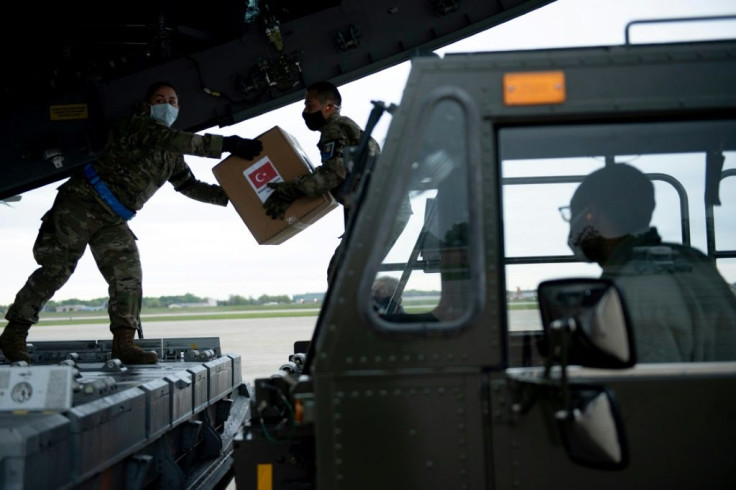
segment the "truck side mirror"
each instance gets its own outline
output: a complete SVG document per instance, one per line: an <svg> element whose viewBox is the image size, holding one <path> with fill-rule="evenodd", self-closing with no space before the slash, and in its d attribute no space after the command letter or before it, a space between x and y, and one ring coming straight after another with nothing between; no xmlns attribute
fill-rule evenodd
<svg viewBox="0 0 736 490"><path fill-rule="evenodd" d="M598 368L621 369L631 367L636 363L634 339L626 307L621 294L612 281L601 279L591 279L583 278L546 281L538 285L538 299L544 334L542 353L548 360L548 365L554 361L566 366L572 364Z"/></svg>
<svg viewBox="0 0 736 490"><path fill-rule="evenodd" d="M628 465L628 447L618 405L612 393L600 386L570 383L569 388L570 404L568 408L557 411L555 416L566 451L572 461L580 465L607 470L622 470Z"/></svg>
<svg viewBox="0 0 736 490"><path fill-rule="evenodd" d="M544 331L545 379L559 387L558 399L562 407L555 412L555 418L566 450L571 460L578 464L600 469L619 470L628 466L628 454L624 425L613 393L603 386L570 382L568 366L574 364L595 368L621 369L633 366L636 362L634 340L624 300L613 282L608 280L583 278L541 282L538 288L538 298ZM552 367L555 363L560 365L558 382L553 380Z"/></svg>

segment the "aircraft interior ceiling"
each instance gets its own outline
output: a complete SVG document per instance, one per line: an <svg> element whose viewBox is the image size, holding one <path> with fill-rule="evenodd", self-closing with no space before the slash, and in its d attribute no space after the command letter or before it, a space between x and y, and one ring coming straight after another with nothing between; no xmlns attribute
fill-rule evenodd
<svg viewBox="0 0 736 490"><path fill-rule="evenodd" d="M4 100L0 130L4 136L0 151L0 200L63 178L94 157L104 139L106 124L137 105L148 84L156 80L172 81L186 106L175 127L196 132L214 126L225 127L302 99L305 85L324 78L341 85L423 54L516 17L547 4L554 0L499 0L493 1L427 0L211 0L206 3L132 0L107 2L84 0L75 3L21 4L14 15L6 17L6 27L1 33L5 51L4 76L0 80Z"/></svg>

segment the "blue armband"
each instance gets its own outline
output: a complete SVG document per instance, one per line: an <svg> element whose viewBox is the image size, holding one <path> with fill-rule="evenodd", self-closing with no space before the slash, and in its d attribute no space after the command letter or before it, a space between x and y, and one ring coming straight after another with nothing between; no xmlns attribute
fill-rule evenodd
<svg viewBox="0 0 736 490"><path fill-rule="evenodd" d="M128 208L118 200L118 199L101 179L95 170L92 164L88 163L83 168L84 175L92 186L94 187L98 194L110 207L116 214L125 220L129 220L137 214Z"/></svg>

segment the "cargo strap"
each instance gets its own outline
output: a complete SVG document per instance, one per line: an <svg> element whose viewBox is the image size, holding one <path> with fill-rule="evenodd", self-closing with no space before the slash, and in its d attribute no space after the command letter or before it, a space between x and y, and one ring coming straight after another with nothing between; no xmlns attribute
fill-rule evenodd
<svg viewBox="0 0 736 490"><path fill-rule="evenodd" d="M92 163L88 163L83 168L84 175L100 196L110 207L116 214L125 220L129 220L137 214L128 208L118 200L118 199L101 179L93 167Z"/></svg>

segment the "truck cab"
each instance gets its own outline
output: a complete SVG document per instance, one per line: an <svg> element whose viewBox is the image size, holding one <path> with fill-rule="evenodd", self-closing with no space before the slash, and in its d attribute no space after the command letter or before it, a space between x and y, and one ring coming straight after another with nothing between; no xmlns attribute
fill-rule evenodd
<svg viewBox="0 0 736 490"><path fill-rule="evenodd" d="M236 438L234 455L237 488L402 489L607 488L729 488L736 477L731 448L736 436L736 296L736 41L718 41L449 55L414 59L399 107L395 107L381 156L367 167L356 198L359 205L345 232L335 282L329 290L312 339L295 343L295 355L271 378L257 379L250 418ZM635 251L637 277L657 278L634 293L597 263L573 255L568 244L571 217L563 215L579 185L596 169L623 164L635 167L652 182L656 203L648 227L655 229L663 243ZM665 288L658 285L694 268L679 259L691 248L713 275L702 281L686 280ZM388 300L378 309L372 286L384 275L394 279ZM617 188L624 214L635 212L633 189ZM649 354L647 348L675 344L678 356ZM407 222L398 211L407 200L413 212ZM645 296L657 298L645 307L635 304Z"/></svg>

